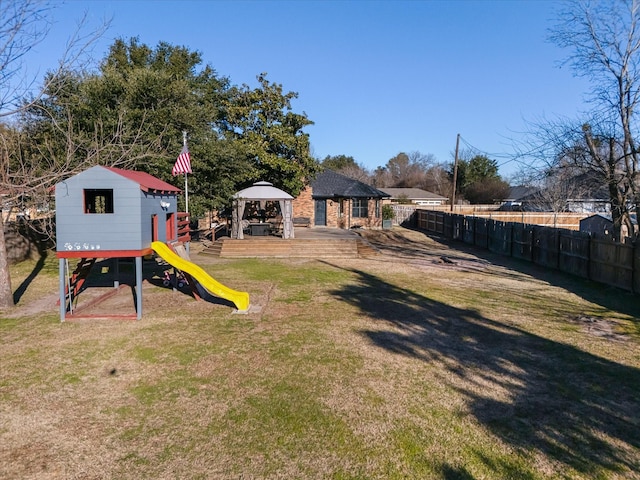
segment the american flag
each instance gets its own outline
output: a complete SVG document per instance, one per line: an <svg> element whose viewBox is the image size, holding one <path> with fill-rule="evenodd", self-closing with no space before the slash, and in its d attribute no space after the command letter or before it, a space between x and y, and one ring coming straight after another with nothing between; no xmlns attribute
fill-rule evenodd
<svg viewBox="0 0 640 480"><path fill-rule="evenodd" d="M192 173L190 159L190 154L188 149L186 145L184 145L181 152L176 161L172 169L172 175L174 176L182 174Z"/></svg>

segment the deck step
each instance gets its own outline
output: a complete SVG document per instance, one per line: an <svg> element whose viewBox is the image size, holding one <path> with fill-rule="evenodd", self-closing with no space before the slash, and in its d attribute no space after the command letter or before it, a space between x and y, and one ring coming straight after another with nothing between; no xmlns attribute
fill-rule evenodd
<svg viewBox="0 0 640 480"><path fill-rule="evenodd" d="M200 253L227 258L233 257L240 258L269 257L312 258L356 258L361 255L360 251L363 247L359 246L359 239L291 239L269 238L261 239L244 239L240 240L226 238L218 240L214 244L203 249Z"/></svg>

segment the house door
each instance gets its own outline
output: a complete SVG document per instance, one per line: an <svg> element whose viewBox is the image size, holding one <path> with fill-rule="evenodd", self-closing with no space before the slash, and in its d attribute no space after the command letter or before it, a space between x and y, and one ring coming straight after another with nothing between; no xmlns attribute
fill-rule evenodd
<svg viewBox="0 0 640 480"><path fill-rule="evenodd" d="M326 200L315 200L314 207L314 226L326 226Z"/></svg>

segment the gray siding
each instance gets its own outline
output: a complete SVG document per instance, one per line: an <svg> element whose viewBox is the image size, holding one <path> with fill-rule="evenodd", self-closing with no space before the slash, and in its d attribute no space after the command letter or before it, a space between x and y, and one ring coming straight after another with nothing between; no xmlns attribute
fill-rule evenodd
<svg viewBox="0 0 640 480"><path fill-rule="evenodd" d="M56 239L58 251L132 250L141 250L149 247L152 239L151 215L155 212L158 216L158 240L166 241L165 225L167 212L176 212L176 196L163 196L162 200L171 204L167 210L162 209L160 202L161 195L151 195L142 191L139 184L102 167L93 167L56 185ZM84 214L84 189L113 189L113 213L101 214Z"/></svg>
<svg viewBox="0 0 640 480"><path fill-rule="evenodd" d="M177 240L174 238L168 239L166 229L166 218L168 213L173 213L177 229L177 199L175 195L162 195L145 192L141 192L141 208L143 221L141 235L144 242L150 243L152 239L152 216L157 214L158 224L158 236L157 240L164 242ZM170 204L166 209L163 209L161 202Z"/></svg>

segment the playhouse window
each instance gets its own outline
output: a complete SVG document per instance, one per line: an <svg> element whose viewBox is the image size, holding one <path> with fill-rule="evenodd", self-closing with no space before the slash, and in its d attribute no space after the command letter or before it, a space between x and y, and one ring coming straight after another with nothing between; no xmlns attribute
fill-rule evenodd
<svg viewBox="0 0 640 480"><path fill-rule="evenodd" d="M84 189L84 209L85 213L96 214L101 214L114 213L113 200L113 189Z"/></svg>

